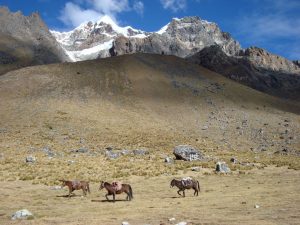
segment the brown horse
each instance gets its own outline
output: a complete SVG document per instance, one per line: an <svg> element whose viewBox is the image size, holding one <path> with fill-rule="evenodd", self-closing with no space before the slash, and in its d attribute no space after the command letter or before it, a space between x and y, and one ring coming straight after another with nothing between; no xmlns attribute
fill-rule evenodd
<svg viewBox="0 0 300 225"><path fill-rule="evenodd" d="M178 189L177 193L182 196L180 193L182 190L183 194L183 197L185 197L185 189L194 189L194 196L197 195L198 197L198 192L200 192L200 185L198 181L196 180L190 180L190 182L186 182L186 184L183 180L179 180L173 179L170 184L171 187L173 187L175 186L179 188L179 191Z"/></svg>
<svg viewBox="0 0 300 225"><path fill-rule="evenodd" d="M78 181L76 180L72 181L62 180L58 180L62 182L62 187L67 186L68 186L69 190L69 195L67 196L71 197L71 195L74 190L78 190L82 189L84 195L85 197L87 192L90 193L89 182L83 181Z"/></svg>
<svg viewBox="0 0 300 225"><path fill-rule="evenodd" d="M122 184L120 190L116 190L115 186L107 182L101 181L100 185L99 190L102 190L104 187L108 192L105 196L108 201L110 201L108 197L108 195L113 195L113 202L115 202L115 196L116 194L120 194L124 192L127 194L126 200L131 201L133 198L133 194L131 186L128 184Z"/></svg>

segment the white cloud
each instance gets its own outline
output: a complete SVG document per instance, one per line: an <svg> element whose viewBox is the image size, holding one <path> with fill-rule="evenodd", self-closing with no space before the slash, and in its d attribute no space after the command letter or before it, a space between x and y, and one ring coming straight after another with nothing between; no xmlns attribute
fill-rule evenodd
<svg viewBox="0 0 300 225"><path fill-rule="evenodd" d="M83 9L79 6L71 2L67 2L65 5L64 9L61 11L61 15L59 18L63 23L69 26L73 26L73 27L77 26L86 21L93 21L102 16L103 16L103 14L97 11L90 9L83 10L85 9Z"/></svg>
<svg viewBox="0 0 300 225"><path fill-rule="evenodd" d="M96 10L101 12L107 15L114 16L115 16L116 13L121 13L119 12L127 11L130 9L129 5L128 0L89 0L89 1Z"/></svg>
<svg viewBox="0 0 300 225"><path fill-rule="evenodd" d="M140 15L143 15L144 11L144 6L143 2L139 1L135 1L133 5L133 9Z"/></svg>
<svg viewBox="0 0 300 225"><path fill-rule="evenodd" d="M113 20L116 20L117 15L122 12L133 10L137 12L138 14L142 15L144 10L144 5L142 1L135 1L131 8L128 0L73 0L68 2L67 2L61 12L59 19L66 25L70 27L74 27L79 25L84 22L89 21L93 21L98 20L101 16L105 15L109 15ZM86 8L82 7L85 6Z"/></svg>
<svg viewBox="0 0 300 225"><path fill-rule="evenodd" d="M173 11L174 12L175 12L186 9L187 4L187 0L160 0L161 3L164 9L169 9Z"/></svg>

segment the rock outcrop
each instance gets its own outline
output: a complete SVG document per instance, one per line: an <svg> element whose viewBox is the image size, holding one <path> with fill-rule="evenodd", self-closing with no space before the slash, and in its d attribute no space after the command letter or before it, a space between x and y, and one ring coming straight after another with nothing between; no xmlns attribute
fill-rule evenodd
<svg viewBox="0 0 300 225"><path fill-rule="evenodd" d="M300 99L300 67L294 63L282 57L270 53L263 49L252 47L242 50L236 55L230 56L224 53L221 47L217 45L207 47L192 56L188 57L188 60L203 66L211 70L221 74L229 78L251 87L255 89L272 95L294 99Z"/></svg>

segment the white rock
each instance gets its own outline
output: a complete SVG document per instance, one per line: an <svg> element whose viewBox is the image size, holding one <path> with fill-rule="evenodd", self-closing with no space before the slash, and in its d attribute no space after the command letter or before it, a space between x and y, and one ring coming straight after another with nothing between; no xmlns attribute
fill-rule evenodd
<svg viewBox="0 0 300 225"><path fill-rule="evenodd" d="M11 217L12 220L21 219L27 219L30 215L32 218L33 214L31 212L26 209L21 209L23 210L20 210L14 213Z"/></svg>
<svg viewBox="0 0 300 225"><path fill-rule="evenodd" d="M170 218L169 221L175 221L177 219L173 218Z"/></svg>
<svg viewBox="0 0 300 225"><path fill-rule="evenodd" d="M260 206L256 204L254 207L255 208L260 208Z"/></svg>
<svg viewBox="0 0 300 225"><path fill-rule="evenodd" d="M130 225L129 222L125 221L124 222L123 220L122 225Z"/></svg>
<svg viewBox="0 0 300 225"><path fill-rule="evenodd" d="M27 156L26 159L27 164L28 163L32 163L36 162L36 157L32 156Z"/></svg>
<svg viewBox="0 0 300 225"><path fill-rule="evenodd" d="M187 225L187 222L181 221L183 222L179 222L178 224L175 225Z"/></svg>

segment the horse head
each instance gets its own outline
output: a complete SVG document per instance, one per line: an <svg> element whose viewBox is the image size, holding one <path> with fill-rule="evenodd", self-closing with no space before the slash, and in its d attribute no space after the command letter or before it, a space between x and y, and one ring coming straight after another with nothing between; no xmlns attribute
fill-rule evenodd
<svg viewBox="0 0 300 225"><path fill-rule="evenodd" d="M170 184L170 188L174 187L175 185L175 179L173 179Z"/></svg>
<svg viewBox="0 0 300 225"><path fill-rule="evenodd" d="M66 180L62 179L58 180L63 183L62 184L61 187L64 188L62 187L66 186Z"/></svg>
<svg viewBox="0 0 300 225"><path fill-rule="evenodd" d="M102 181L100 182L99 191L103 189L105 187L104 184L106 182Z"/></svg>

